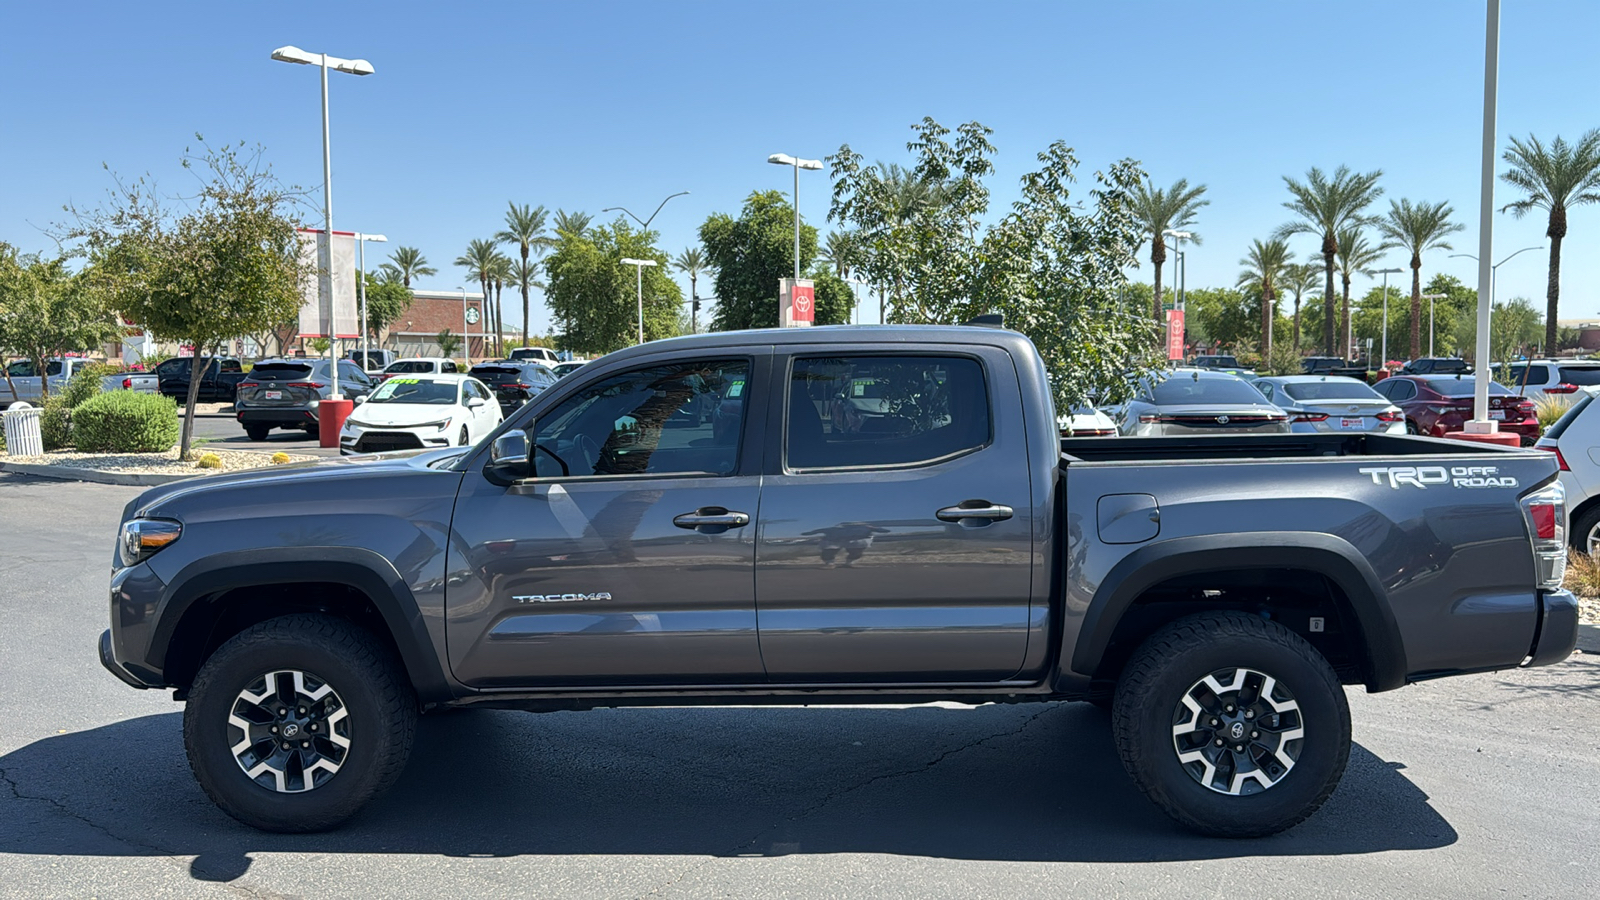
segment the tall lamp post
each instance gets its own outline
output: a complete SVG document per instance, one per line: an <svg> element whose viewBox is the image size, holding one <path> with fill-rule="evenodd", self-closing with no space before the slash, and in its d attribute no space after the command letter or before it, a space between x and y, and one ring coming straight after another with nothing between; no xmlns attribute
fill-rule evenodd
<svg viewBox="0 0 1600 900"><path fill-rule="evenodd" d="M638 341L641 345L644 341L642 298L642 271L644 267L655 267L659 264L653 260L644 260L628 258L623 258L620 262L626 265L632 265L636 267L637 283L638 325Z"/></svg>
<svg viewBox="0 0 1600 900"><path fill-rule="evenodd" d="M650 223L666 204L670 200L680 196L689 195L689 191L685 190L667 196L658 206L648 219L643 220L624 207L614 207L602 209L602 212L621 211L641 224L641 229L648 229Z"/></svg>
<svg viewBox="0 0 1600 900"><path fill-rule="evenodd" d="M1170 229L1165 229L1162 234L1176 238L1173 286L1175 290L1174 309L1184 309L1183 303L1186 299L1185 292L1181 283L1186 277L1186 263L1182 246L1183 240L1193 238L1192 232Z"/></svg>
<svg viewBox="0 0 1600 900"><path fill-rule="evenodd" d="M355 236L358 248L358 284L360 292L361 316L361 369L366 372L370 362L370 354L368 322L368 314L365 285L364 246L366 242L387 242L386 236L379 234L368 234L357 232Z"/></svg>
<svg viewBox="0 0 1600 900"><path fill-rule="evenodd" d="M271 58L276 61L319 66L321 71L321 90L324 184L325 237L330 268L332 260L333 227L331 193L331 147L329 129L328 73L330 69L359 76L374 74L373 66L364 59L345 59L324 54L311 53L294 46L285 46L273 51ZM331 335L330 345L331 399L340 399L337 359L337 337L332 305L332 286L330 280L329 293L329 320Z"/></svg>
<svg viewBox="0 0 1600 900"><path fill-rule="evenodd" d="M1435 332L1435 300L1448 298L1449 294L1441 293L1420 294L1420 298L1429 300L1429 346L1428 353L1429 357L1435 356L1434 344Z"/></svg>
<svg viewBox="0 0 1600 900"><path fill-rule="evenodd" d="M1399 267L1379 269L1369 274L1383 274L1383 285L1382 352L1382 359L1383 365L1386 369L1389 359L1387 351L1388 321L1387 303L1388 299L1387 288L1387 275L1392 274L1398 274L1405 271Z"/></svg>
<svg viewBox="0 0 1600 900"><path fill-rule="evenodd" d="M1496 145L1500 0L1486 0L1485 54L1481 148L1479 230L1479 254L1477 326L1475 354L1480 368L1487 376L1490 353L1490 325L1491 303L1485 292L1492 293L1493 272L1488 269L1493 245L1494 174ZM1474 418L1462 426L1465 433L1494 435L1498 433L1498 423L1489 418L1488 376L1474 379ZM1430 345L1433 324L1430 320Z"/></svg>
<svg viewBox="0 0 1600 900"><path fill-rule="evenodd" d="M794 209L794 277L797 282L801 278L800 255L800 214L798 208L798 173L800 169L820 170L824 167L820 160L810 160L793 157L786 154L778 153L770 155L767 161L772 164L792 166L794 173L793 205Z"/></svg>
<svg viewBox="0 0 1600 900"><path fill-rule="evenodd" d="M464 286L458 286L457 290L461 293L463 309L463 321L462 344L463 355L468 367L471 368L470 343L470 337L468 333L468 312L466 292Z"/></svg>
<svg viewBox="0 0 1600 900"><path fill-rule="evenodd" d="M1504 258L1499 263L1494 263L1490 266L1491 280L1490 301L1492 310L1492 305L1496 297L1496 281L1498 268L1519 254L1530 251L1544 249L1543 245L1527 247L1514 252ZM1456 254L1449 254L1449 258L1462 257L1468 258L1478 261L1477 255L1471 254L1460 253Z"/></svg>

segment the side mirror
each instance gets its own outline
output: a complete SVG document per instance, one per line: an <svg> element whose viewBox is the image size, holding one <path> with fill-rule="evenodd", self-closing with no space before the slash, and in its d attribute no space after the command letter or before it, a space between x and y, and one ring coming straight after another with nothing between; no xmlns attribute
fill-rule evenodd
<svg viewBox="0 0 1600 900"><path fill-rule="evenodd" d="M484 468L484 476L493 483L506 486L531 475L527 432L520 430L511 430L497 437L491 446L489 459Z"/></svg>
<svg viewBox="0 0 1600 900"><path fill-rule="evenodd" d="M362 393L360 394L356 394L353 398L353 402L355 405L359 405L365 402L367 398L367 393Z"/></svg>
<svg viewBox="0 0 1600 900"><path fill-rule="evenodd" d="M483 399L474 397L468 400L466 406L470 409L475 409L483 407L486 403Z"/></svg>

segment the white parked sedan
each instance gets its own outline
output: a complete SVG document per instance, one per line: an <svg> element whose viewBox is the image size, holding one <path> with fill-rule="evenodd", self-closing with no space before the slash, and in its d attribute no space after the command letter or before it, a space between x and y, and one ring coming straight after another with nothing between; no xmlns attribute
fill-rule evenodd
<svg viewBox="0 0 1600 900"><path fill-rule="evenodd" d="M471 445L494 429L502 419L501 409L490 390L477 379L461 374L436 374L432 375L397 375L389 378L353 410L341 433L341 454L366 453Z"/></svg>

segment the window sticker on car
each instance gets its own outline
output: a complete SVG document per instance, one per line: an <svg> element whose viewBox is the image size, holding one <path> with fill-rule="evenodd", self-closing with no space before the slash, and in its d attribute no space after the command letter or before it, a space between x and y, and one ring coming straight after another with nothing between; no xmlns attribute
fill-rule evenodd
<svg viewBox="0 0 1600 900"><path fill-rule="evenodd" d="M744 385L743 381L737 381L732 383L727 395L729 397L737 397L741 396Z"/></svg>
<svg viewBox="0 0 1600 900"><path fill-rule="evenodd" d="M421 379L413 378L394 378L389 381L397 385L414 384L419 384Z"/></svg>

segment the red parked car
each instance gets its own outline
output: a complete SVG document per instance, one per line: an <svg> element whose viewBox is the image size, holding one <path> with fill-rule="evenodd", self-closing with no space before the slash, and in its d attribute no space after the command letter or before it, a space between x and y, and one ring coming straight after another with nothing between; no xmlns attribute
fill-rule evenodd
<svg viewBox="0 0 1600 900"><path fill-rule="evenodd" d="M1380 380L1373 388L1403 410L1408 433L1442 437L1448 432L1463 430L1463 424L1473 417L1475 380L1472 375L1431 375L1413 376L1402 375ZM1489 413L1491 418L1500 422L1500 430L1519 434L1523 446L1531 446L1539 437L1540 429L1532 401L1517 395L1498 383L1491 382L1489 388Z"/></svg>

